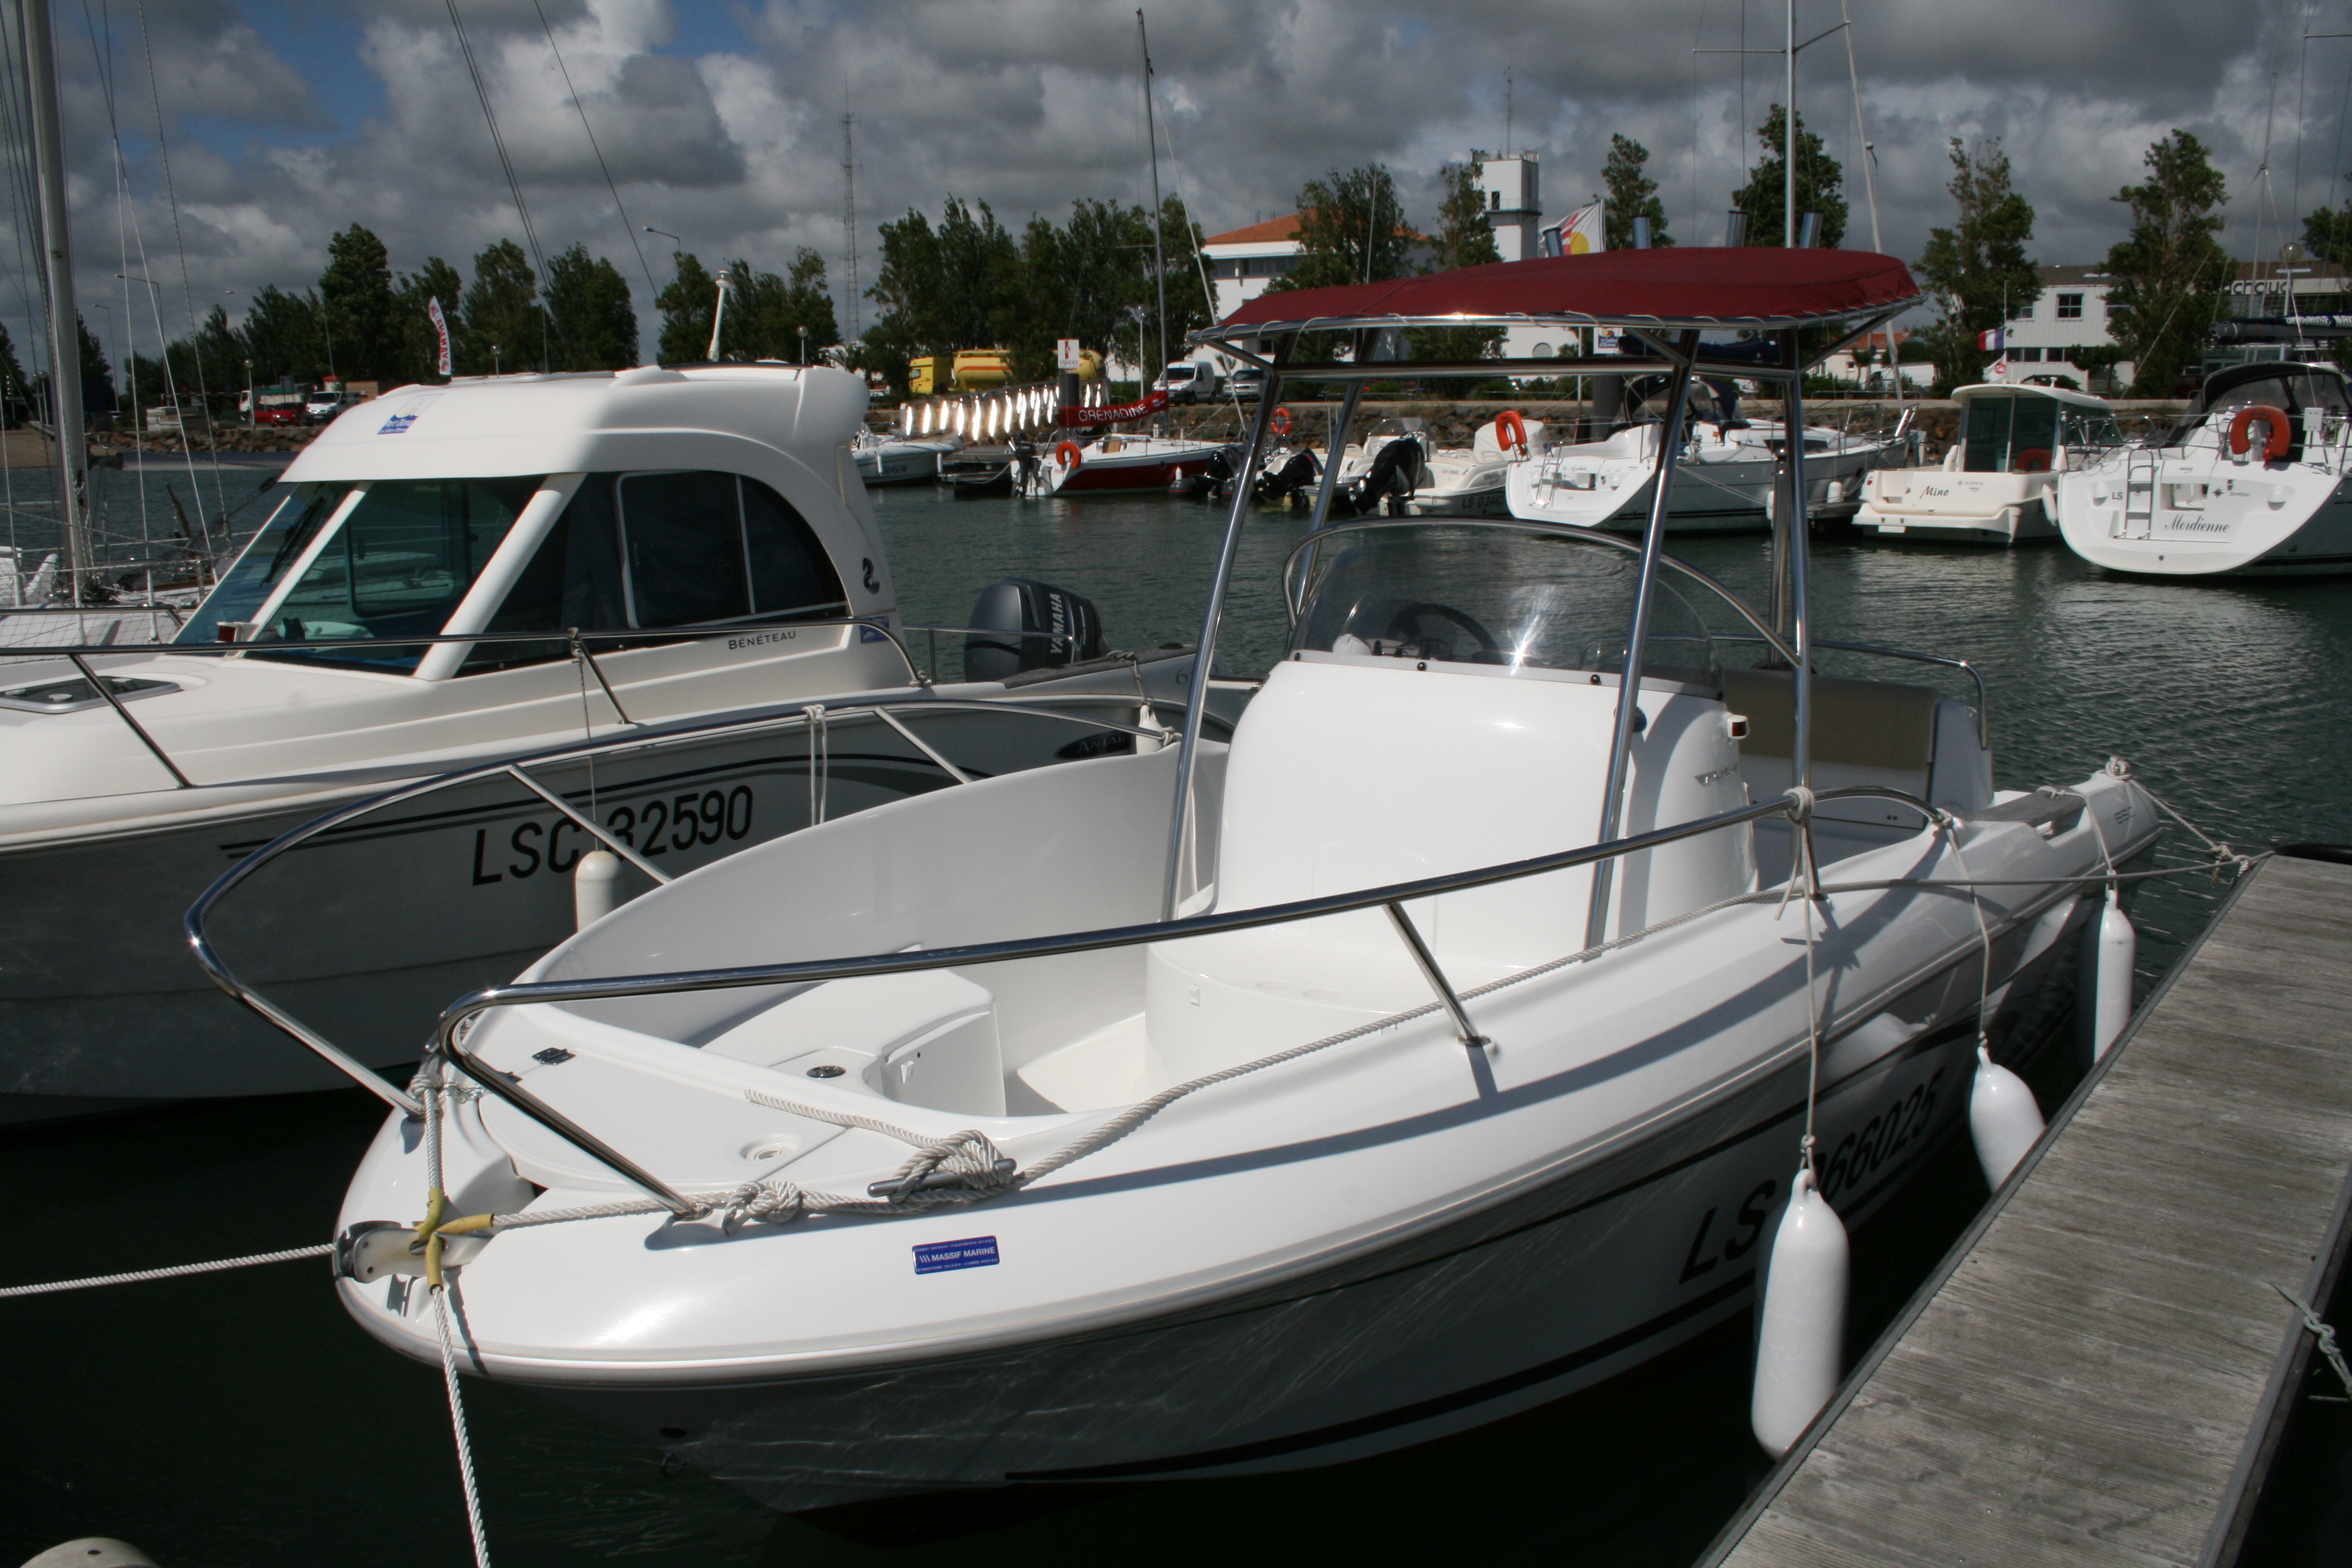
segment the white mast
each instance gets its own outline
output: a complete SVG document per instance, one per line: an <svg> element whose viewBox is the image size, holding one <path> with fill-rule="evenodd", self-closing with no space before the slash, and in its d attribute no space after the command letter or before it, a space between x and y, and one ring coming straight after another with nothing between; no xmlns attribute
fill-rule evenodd
<svg viewBox="0 0 2352 1568"><path fill-rule="evenodd" d="M858 267L854 194L853 112L842 115L845 188L843 214L845 250L847 331L844 342L854 346L860 339Z"/></svg>
<svg viewBox="0 0 2352 1568"><path fill-rule="evenodd" d="M1796 183L1795 170L1798 144L1797 117L1795 105L1796 28L1796 0L1786 0L1785 95L1784 100L1784 247L1794 248L1797 244Z"/></svg>
<svg viewBox="0 0 2352 1568"><path fill-rule="evenodd" d="M58 447L61 524L69 595L74 603L81 603L89 561L81 511L88 458L83 426L79 344L70 259L70 243L48 0L18 0L19 25L26 52L49 321L51 409Z"/></svg>

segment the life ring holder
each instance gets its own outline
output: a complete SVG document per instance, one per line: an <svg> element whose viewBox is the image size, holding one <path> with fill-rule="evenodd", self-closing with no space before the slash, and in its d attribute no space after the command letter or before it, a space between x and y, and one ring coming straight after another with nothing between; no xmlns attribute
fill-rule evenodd
<svg viewBox="0 0 2352 1568"><path fill-rule="evenodd" d="M1270 428L1273 434L1279 437L1288 438L1294 426L1290 410L1286 406L1277 406L1271 416Z"/></svg>
<svg viewBox="0 0 2352 1568"><path fill-rule="evenodd" d="M1498 447L1516 447L1519 458L1523 459L1528 456L1528 438L1525 420L1517 411L1507 409L1497 414L1495 422Z"/></svg>
<svg viewBox="0 0 2352 1568"><path fill-rule="evenodd" d="M2292 440L2288 414L2273 405L2253 405L2239 410L2231 424L2229 437L2229 449L2235 456L2245 456L2251 447L2251 426L2257 419L2265 422L2267 433L2263 447L2263 461L2269 462L2282 461L2286 458Z"/></svg>
<svg viewBox="0 0 2352 1568"><path fill-rule="evenodd" d="M1054 454L1056 464L1074 471L1082 465L1083 458L1082 449L1075 440L1064 439L1055 446Z"/></svg>
<svg viewBox="0 0 2352 1568"><path fill-rule="evenodd" d="M2050 472L2053 461L2053 453L2049 448L2032 447L2021 450L2012 459L2011 472L2025 474Z"/></svg>

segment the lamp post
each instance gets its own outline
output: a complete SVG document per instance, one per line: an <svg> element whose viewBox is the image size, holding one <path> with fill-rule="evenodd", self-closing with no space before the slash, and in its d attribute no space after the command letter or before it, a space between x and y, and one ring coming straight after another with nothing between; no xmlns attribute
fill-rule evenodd
<svg viewBox="0 0 2352 1568"><path fill-rule="evenodd" d="M494 377L501 374L501 353L500 346L494 343L492 347L494 361Z"/></svg>
<svg viewBox="0 0 2352 1568"><path fill-rule="evenodd" d="M248 357L244 359L247 384L246 405L249 427L257 427L257 403L255 392L252 360Z"/></svg>
<svg viewBox="0 0 2352 1568"><path fill-rule="evenodd" d="M800 362L803 366L809 364L808 350L808 329L804 324L798 328L800 342Z"/></svg>

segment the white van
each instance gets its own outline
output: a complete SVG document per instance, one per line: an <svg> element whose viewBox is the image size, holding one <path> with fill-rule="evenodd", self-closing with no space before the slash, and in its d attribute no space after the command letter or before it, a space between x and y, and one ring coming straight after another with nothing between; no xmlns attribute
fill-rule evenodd
<svg viewBox="0 0 2352 1568"><path fill-rule="evenodd" d="M1169 364L1153 384L1152 390L1169 392L1172 404L1191 404L1204 399L1213 399L1217 395L1219 378L1215 364L1204 362L1181 362Z"/></svg>

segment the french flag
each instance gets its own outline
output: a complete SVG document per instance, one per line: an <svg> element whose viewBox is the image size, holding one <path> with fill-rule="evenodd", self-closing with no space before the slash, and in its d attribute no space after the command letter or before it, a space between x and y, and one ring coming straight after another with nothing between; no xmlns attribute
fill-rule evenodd
<svg viewBox="0 0 2352 1568"><path fill-rule="evenodd" d="M1985 351L1996 353L2006 352L2005 328L1995 328L1979 333L1979 348Z"/></svg>

